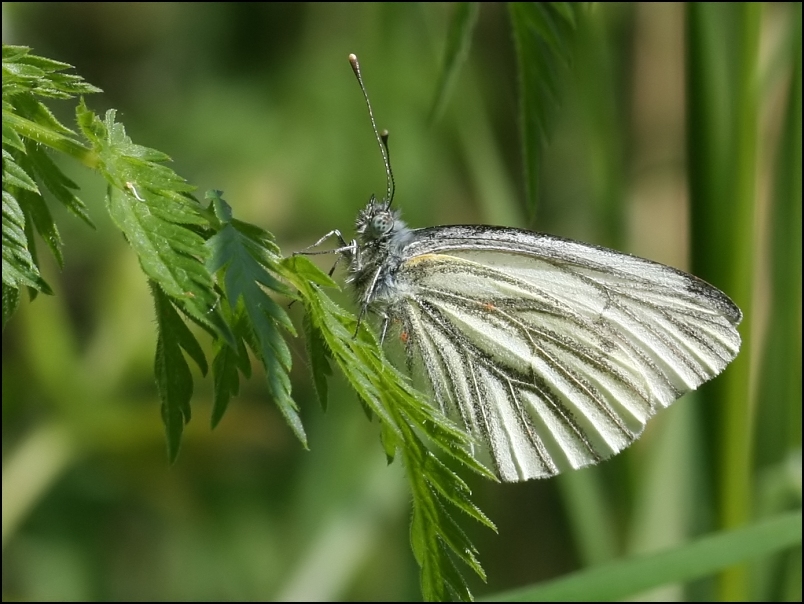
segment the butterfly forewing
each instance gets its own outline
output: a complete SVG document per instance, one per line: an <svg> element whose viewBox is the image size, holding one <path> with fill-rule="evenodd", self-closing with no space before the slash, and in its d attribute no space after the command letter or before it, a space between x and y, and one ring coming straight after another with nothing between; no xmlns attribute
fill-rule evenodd
<svg viewBox="0 0 804 604"><path fill-rule="evenodd" d="M671 268L625 254L546 235L506 228L455 226L413 230L410 243L403 247L386 313L401 322L412 364L431 386L437 404L475 437L477 459L489 464L503 480L514 481L550 476L566 469L587 466L620 451L638 437L650 415L721 372L738 352L740 311L724 294L699 279Z"/></svg>

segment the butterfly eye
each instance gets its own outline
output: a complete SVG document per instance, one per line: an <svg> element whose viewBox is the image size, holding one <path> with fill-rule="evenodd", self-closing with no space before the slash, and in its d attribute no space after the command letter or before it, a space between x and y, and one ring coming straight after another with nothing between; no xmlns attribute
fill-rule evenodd
<svg viewBox="0 0 804 604"><path fill-rule="evenodd" d="M371 227L373 232L378 235L382 235L388 233L391 229L393 225L393 219L390 213L386 212L382 212L374 216L371 220Z"/></svg>

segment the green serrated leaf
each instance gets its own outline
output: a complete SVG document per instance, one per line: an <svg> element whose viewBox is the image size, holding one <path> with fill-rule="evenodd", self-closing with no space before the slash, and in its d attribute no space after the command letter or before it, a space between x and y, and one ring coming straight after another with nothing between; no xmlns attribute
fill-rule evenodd
<svg viewBox="0 0 804 604"><path fill-rule="evenodd" d="M71 65L58 61L44 57L30 54L27 54L24 61L28 65L34 66L46 73L60 71L73 68Z"/></svg>
<svg viewBox="0 0 804 604"><path fill-rule="evenodd" d="M94 145L101 145L106 136L106 130L102 122L93 111L88 108L83 98L81 98L76 108L76 121L81 131L88 140Z"/></svg>
<svg viewBox="0 0 804 604"><path fill-rule="evenodd" d="M435 530L432 518L423 513L421 506L414 499L414 507L411 528L411 541L415 556L421 568L420 582L423 598L427 601L437 602L454 600L459 601L473 601L473 597L467 585L440 539Z"/></svg>
<svg viewBox="0 0 804 604"><path fill-rule="evenodd" d="M2 285L2 298L3 320L3 329L16 311L19 305L20 297L20 291L18 288L10 286L3 282Z"/></svg>
<svg viewBox="0 0 804 604"><path fill-rule="evenodd" d="M201 206L186 193L191 187L166 167L153 163L167 158L164 154L134 144L128 137L122 125L114 121L115 112L110 110L102 121L81 102L77 110L77 117L80 128L92 145L98 157L99 169L110 184L107 196L108 209L113 220L137 254L144 272L160 286L188 316L235 347L234 336L221 314L212 278L205 265L209 253L204 240L191 226L205 224Z"/></svg>
<svg viewBox="0 0 804 604"><path fill-rule="evenodd" d="M123 232L139 257L146 274L153 279L171 296L177 298L188 298L198 287L189 276L200 279L203 284L205 271L203 264L189 255L191 251L197 253L202 258L207 256L203 238L188 229L176 228L151 214L149 207L136 197L121 189L111 188L107 200L110 214L115 223ZM211 280L207 279L211 290Z"/></svg>
<svg viewBox="0 0 804 604"><path fill-rule="evenodd" d="M39 194L39 190L35 182L22 167L17 164L11 153L3 149L3 185L6 187L16 187Z"/></svg>
<svg viewBox="0 0 804 604"><path fill-rule="evenodd" d="M332 278L322 271L306 257L301 255L297 255L285 260L285 262L291 269L295 273L300 277L323 287L327 287L339 289L338 285Z"/></svg>
<svg viewBox="0 0 804 604"><path fill-rule="evenodd" d="M65 175L42 148L37 145L28 143L26 147L26 166L30 166L33 171L44 185L45 189L49 192L73 214L82 220L89 226L94 229L94 224L89 216L86 206L73 192L78 189L77 185Z"/></svg>
<svg viewBox="0 0 804 604"><path fill-rule="evenodd" d="M451 558L449 558L449 554L445 551L442 555L446 560L439 570L442 575L441 579L445 584L450 595L450 599L457 601L473 601L474 599L464 578Z"/></svg>
<svg viewBox="0 0 804 604"><path fill-rule="evenodd" d="M496 482L497 478L491 471L473 457L467 448L471 441L470 437L432 407L422 407L408 406L403 409L408 422L432 436L433 442L439 449L462 465L478 474Z"/></svg>
<svg viewBox="0 0 804 604"><path fill-rule="evenodd" d="M232 223L233 214L231 206L222 198L222 191L218 190L210 190L205 193L205 198L210 200L210 208L217 219L224 224Z"/></svg>
<svg viewBox="0 0 804 604"><path fill-rule="evenodd" d="M477 521L496 531L494 523L473 504L470 499L471 492L465 482L455 473L433 455L429 455L426 459L424 465L427 469L427 474L432 478L428 481L439 493L444 502L454 506Z"/></svg>
<svg viewBox="0 0 804 604"><path fill-rule="evenodd" d="M8 110L3 106L3 122L17 133L19 137L28 138L57 150L62 151L88 166L93 168L97 166L97 158L93 152L73 138L60 133L48 126L44 126Z"/></svg>
<svg viewBox="0 0 804 604"><path fill-rule="evenodd" d="M280 261L280 250L273 235L269 232L255 225L241 221L233 218L231 222L234 227L249 239L257 243L273 260Z"/></svg>
<svg viewBox="0 0 804 604"><path fill-rule="evenodd" d="M35 260L33 241L27 231L28 225L17 199L4 189L2 205L2 282L10 287L20 289L23 285L48 294L52 294L52 290L41 276Z"/></svg>
<svg viewBox="0 0 804 604"><path fill-rule="evenodd" d="M2 145L10 147L22 151L24 150L24 143L18 134L9 123L3 120L2 129Z"/></svg>
<svg viewBox="0 0 804 604"><path fill-rule="evenodd" d="M33 93L42 96L57 98L71 98L79 94L85 94L99 92L101 90L89 84L77 75L60 73L73 67L55 60L30 54L30 49L25 47L8 47L4 45L3 60L3 97L14 94Z"/></svg>
<svg viewBox="0 0 804 604"><path fill-rule="evenodd" d="M252 373L252 369L247 350L246 341L255 346L257 345L249 340L253 340L253 334L248 319L242 309L242 303L239 307L239 312L235 314L233 320L229 322L234 325L234 333L237 339L237 353L236 360L237 366L240 371L245 377L250 378ZM229 305L227 300L226 306Z"/></svg>
<svg viewBox="0 0 804 604"><path fill-rule="evenodd" d="M186 326L168 298L155 283L151 282L151 289L154 300L158 329L158 338L155 359L155 373L161 404L161 413L166 433L168 449L168 457L171 463L175 461L178 455L184 426L191 418L190 400L193 392L193 381L189 367L181 351L182 343L185 339L183 332L189 332Z"/></svg>
<svg viewBox="0 0 804 604"><path fill-rule="evenodd" d="M395 433L388 429L386 423L381 423L381 442L386 455L387 464L392 464L395 458L398 446L398 439Z"/></svg>
<svg viewBox="0 0 804 604"><path fill-rule="evenodd" d="M27 191L23 191L18 195L27 219L35 228L35 229L45 242L56 260L60 268L63 268L64 262L62 251L62 241L58 229L47 205L41 195Z"/></svg>
<svg viewBox="0 0 804 604"><path fill-rule="evenodd" d="M438 532L439 536L445 545L462 561L484 580L487 578L477 558L477 551L471 543L466 535L460 528L453 518L446 510L443 506L443 499L438 498L437 502L441 507L438 519L434 526Z"/></svg>
<svg viewBox="0 0 804 604"><path fill-rule="evenodd" d="M329 363L331 356L327 348L320 331L311 324L309 317L306 314L303 319L303 324L307 341L307 347L314 387L320 403L324 412L327 409L328 377L332 375L332 369Z"/></svg>
<svg viewBox="0 0 804 604"><path fill-rule="evenodd" d="M332 358L357 393L362 403L380 420L383 446L390 463L398 449L402 455L413 498L413 516L411 528L411 544L421 571L422 593L428 601L452 598L471 600L471 593L451 557L456 556L483 578L484 574L476 556L476 551L449 514L453 510L460 510L487 526L494 526L470 500L467 486L457 475L432 456L416 432L421 432L426 439L482 473L489 474L465 451L470 438L445 418L420 395L413 390L406 379L386 361L376 339L364 323L356 330L357 320L325 296L316 281L320 273L306 258L292 257L281 262L285 278L297 288L306 308L311 326L319 330ZM464 450L461 454L452 453L452 448Z"/></svg>
<svg viewBox="0 0 804 604"><path fill-rule="evenodd" d="M222 418L232 397L237 395L239 391L238 360L236 352L228 345L221 343L213 361L212 369L214 386L213 397L213 407L211 417L211 428L215 428Z"/></svg>
<svg viewBox="0 0 804 604"><path fill-rule="evenodd" d="M49 108L40 101L32 94L15 95L12 99L12 105L16 114L35 123L41 127L52 131L56 134L71 138L75 136L75 132L60 122L55 116Z"/></svg>
<svg viewBox="0 0 804 604"><path fill-rule="evenodd" d="M17 60L31 51L30 47L18 45L10 45L2 44L2 61L12 61Z"/></svg>
<svg viewBox="0 0 804 604"><path fill-rule="evenodd" d="M290 395L290 383L288 374L291 364L291 355L286 343L279 331L278 326L295 335L295 331L285 310L268 296L261 285L279 293L287 290L286 286L268 272L270 268L279 269L272 263L273 253L262 246L263 235L253 240L230 223L226 223L206 244L209 254L207 268L212 273L224 272L221 279L229 304L242 311L249 335L246 340L264 366L271 396L288 423L301 442L306 448L306 435L298 413L298 408Z"/></svg>

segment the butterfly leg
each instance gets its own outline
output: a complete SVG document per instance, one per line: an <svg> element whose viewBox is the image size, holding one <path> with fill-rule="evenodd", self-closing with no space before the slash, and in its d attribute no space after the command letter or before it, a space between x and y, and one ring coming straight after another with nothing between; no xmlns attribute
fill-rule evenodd
<svg viewBox="0 0 804 604"><path fill-rule="evenodd" d="M346 242L339 230L335 229L328 233L311 245L298 252L293 252L292 256L301 255L312 255L335 254L340 254L327 274L331 277L332 276L342 258L345 256L351 258L358 253L357 241L353 240L349 243ZM310 251L314 248L318 246L334 235L340 244L340 247L330 250Z"/></svg>
<svg viewBox="0 0 804 604"><path fill-rule="evenodd" d="M387 314L384 313L382 314L383 320L381 331L380 345L383 346L384 342L387 332L390 320Z"/></svg>
<svg viewBox="0 0 804 604"><path fill-rule="evenodd" d="M382 346L386 337L390 320L387 314L383 313L380 316L382 317L383 321L381 329L380 345ZM367 305L362 306L359 314L356 328L354 336L356 339L363 318L367 311Z"/></svg>
<svg viewBox="0 0 804 604"><path fill-rule="evenodd" d="M298 252L294 252L293 255L305 255L318 254L335 253L354 246L355 242L351 244L347 244L341 233L338 229L334 229L326 234L314 243L311 245ZM320 245L332 236L336 236L341 247L341 248L337 250L310 252L308 251Z"/></svg>
<svg viewBox="0 0 804 604"><path fill-rule="evenodd" d="M328 276L332 277L340 261L343 257L344 256L339 255L336 259L330 270L328 272Z"/></svg>
<svg viewBox="0 0 804 604"><path fill-rule="evenodd" d="M331 278L340 261L344 256L353 257L358 251L357 241L353 240L349 243L347 243L338 229L334 229L309 246L297 252L293 252L292 256L303 255L340 254L328 273ZM331 250L309 251L321 244L332 236L336 237L340 245L338 248ZM292 301L289 306L294 305Z"/></svg>
<svg viewBox="0 0 804 604"><path fill-rule="evenodd" d="M353 338L356 338L358 334L360 325L365 314L367 309L367 304L361 305L361 309L357 319L356 327L355 332Z"/></svg>
<svg viewBox="0 0 804 604"><path fill-rule="evenodd" d="M361 323L369 304L373 300L379 278L382 271L382 266L380 266L374 274L370 283L366 289L356 327L355 336L356 337ZM360 266L360 251L357 247L357 265Z"/></svg>

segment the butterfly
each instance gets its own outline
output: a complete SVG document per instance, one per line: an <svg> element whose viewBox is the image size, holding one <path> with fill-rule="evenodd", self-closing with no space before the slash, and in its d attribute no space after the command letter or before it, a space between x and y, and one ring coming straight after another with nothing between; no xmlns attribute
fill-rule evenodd
<svg viewBox="0 0 804 604"><path fill-rule="evenodd" d="M349 58L361 87L386 168L387 194L381 201L373 196L356 220L357 238L348 243L336 229L311 246L315 247L334 235L341 245L333 251L348 262L349 280L358 296L361 320L369 310L383 318L382 340L390 324L397 324L413 373L428 382L435 405L473 436L473 455L504 481L513 482L545 477L594 464L619 452L638 438L651 415L722 372L739 351L741 311L723 292L688 273L636 256L543 233L493 226L440 226L412 230L400 218L399 211L391 208L394 190L386 133L379 134L355 55Z"/></svg>

